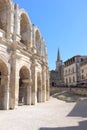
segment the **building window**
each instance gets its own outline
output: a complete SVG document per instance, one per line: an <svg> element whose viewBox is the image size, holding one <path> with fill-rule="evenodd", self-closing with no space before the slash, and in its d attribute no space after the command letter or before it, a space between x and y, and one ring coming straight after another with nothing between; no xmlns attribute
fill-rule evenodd
<svg viewBox="0 0 87 130"><path fill-rule="evenodd" d="M73 82L75 82L75 77L73 75Z"/></svg>
<svg viewBox="0 0 87 130"><path fill-rule="evenodd" d="M84 73L84 70L82 68L82 73Z"/></svg>
<svg viewBox="0 0 87 130"><path fill-rule="evenodd" d="M68 83L68 79L66 77L66 86Z"/></svg>
<svg viewBox="0 0 87 130"><path fill-rule="evenodd" d="M65 72L65 75L67 75L67 69Z"/></svg>
<svg viewBox="0 0 87 130"><path fill-rule="evenodd" d="M82 79L84 79L84 75L82 75Z"/></svg>
<svg viewBox="0 0 87 130"><path fill-rule="evenodd" d="M74 73L74 66L72 69L72 73Z"/></svg>
<svg viewBox="0 0 87 130"><path fill-rule="evenodd" d="M69 77L69 83L71 83L71 77Z"/></svg>
<svg viewBox="0 0 87 130"><path fill-rule="evenodd" d="M52 82L52 86L55 86L55 84L56 83Z"/></svg>
<svg viewBox="0 0 87 130"><path fill-rule="evenodd" d="M70 68L69 70L69 75L70 73Z"/></svg>

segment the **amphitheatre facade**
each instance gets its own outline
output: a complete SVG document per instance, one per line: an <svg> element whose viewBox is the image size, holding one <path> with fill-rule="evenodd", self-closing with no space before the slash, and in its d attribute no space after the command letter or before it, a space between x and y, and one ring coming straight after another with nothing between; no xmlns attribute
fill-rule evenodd
<svg viewBox="0 0 87 130"><path fill-rule="evenodd" d="M34 105L38 102L44 102L49 99L49 74L48 65L47 52L46 48L45 41L41 35L39 28L33 24L32 24L30 19L27 13L24 9L19 9L18 5L13 3L12 0L0 0L0 109L5 109L3 110L12 109L13 109L19 106L17 105Z"/></svg>

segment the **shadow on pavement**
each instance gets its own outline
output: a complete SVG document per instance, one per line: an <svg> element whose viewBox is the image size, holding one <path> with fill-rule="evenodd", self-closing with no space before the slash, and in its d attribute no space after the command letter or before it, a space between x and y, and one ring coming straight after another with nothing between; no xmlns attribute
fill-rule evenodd
<svg viewBox="0 0 87 130"><path fill-rule="evenodd" d="M80 124L77 126L65 127L53 128L51 128L47 127L49 128L44 127L39 129L40 130L87 130L87 121L83 121L78 123Z"/></svg>
<svg viewBox="0 0 87 130"><path fill-rule="evenodd" d="M76 104L75 106L72 110L67 116L72 117L79 117L86 118L87 116L87 99L80 99ZM87 130L87 120L79 122L78 121L78 126L74 126L60 127L55 128L57 127L53 128L49 127L51 128L47 127L48 128L44 127L39 129L40 130Z"/></svg>
<svg viewBox="0 0 87 130"><path fill-rule="evenodd" d="M72 110L67 116L76 117L87 117L87 99L82 99L78 101L75 106Z"/></svg>

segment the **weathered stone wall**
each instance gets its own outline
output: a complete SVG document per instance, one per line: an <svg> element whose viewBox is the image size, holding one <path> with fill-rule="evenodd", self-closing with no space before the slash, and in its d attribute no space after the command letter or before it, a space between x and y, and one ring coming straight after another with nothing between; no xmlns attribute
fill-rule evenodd
<svg viewBox="0 0 87 130"><path fill-rule="evenodd" d="M87 97L87 88L71 88L71 92L76 93L74 94L86 95Z"/></svg>
<svg viewBox="0 0 87 130"><path fill-rule="evenodd" d="M45 41L41 35L40 31L36 26L32 24L29 17L27 13L24 9L19 9L18 5L13 3L12 0L7 0L4 2L1 0L0 3L0 12L1 16L0 21L0 108L5 109L12 109L17 108L21 101L21 105L25 104L28 105L35 104L38 102L44 102L49 99L49 81L48 64L47 53L46 48ZM5 25L5 30L4 28Z"/></svg>
<svg viewBox="0 0 87 130"><path fill-rule="evenodd" d="M50 95L52 95L56 93L61 93L59 92L66 91L71 92L75 94L86 95L87 97L87 88L73 88L59 87L58 88L54 87L53 89L53 86L50 90Z"/></svg>

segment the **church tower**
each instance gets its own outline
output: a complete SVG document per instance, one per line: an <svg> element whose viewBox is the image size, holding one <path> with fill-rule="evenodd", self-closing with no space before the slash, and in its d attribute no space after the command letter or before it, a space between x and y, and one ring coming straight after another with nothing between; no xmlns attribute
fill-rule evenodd
<svg viewBox="0 0 87 130"><path fill-rule="evenodd" d="M58 71L59 72L61 68L62 65L62 61L60 55L60 51L58 47L57 59L56 64L56 71Z"/></svg>
<svg viewBox="0 0 87 130"><path fill-rule="evenodd" d="M59 87L64 85L64 77L63 79L64 72L63 67L64 69L63 63L61 59L60 52L59 48L58 47L57 58L56 65L56 69L51 71L50 72L50 85L54 87L58 87L59 85Z"/></svg>

